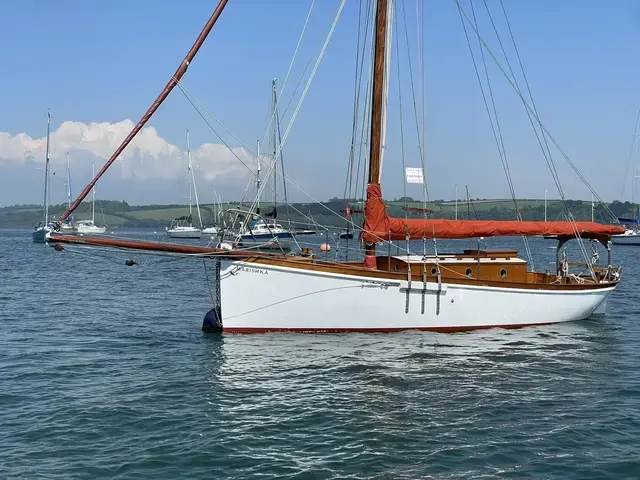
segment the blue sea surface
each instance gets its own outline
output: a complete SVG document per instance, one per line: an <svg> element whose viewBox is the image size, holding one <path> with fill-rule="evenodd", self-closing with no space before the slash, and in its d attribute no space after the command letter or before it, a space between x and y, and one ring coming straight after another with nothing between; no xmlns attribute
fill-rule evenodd
<svg viewBox="0 0 640 480"><path fill-rule="evenodd" d="M142 478L157 479L262 478L337 479L341 478L438 479L640 479L640 247L614 247L614 260L624 266L622 283L609 299L608 315L579 322L514 330L495 329L462 334L407 333L322 335L302 334L222 335L202 333L200 325L212 302L202 260L85 250L58 252L47 246L32 243L29 230L0 230L0 478ZM541 270L552 268L554 242L532 238L531 245ZM488 245L522 247L520 239L487 241ZM133 233L140 238L163 238L150 232ZM129 256L139 263L131 268L123 263Z"/></svg>

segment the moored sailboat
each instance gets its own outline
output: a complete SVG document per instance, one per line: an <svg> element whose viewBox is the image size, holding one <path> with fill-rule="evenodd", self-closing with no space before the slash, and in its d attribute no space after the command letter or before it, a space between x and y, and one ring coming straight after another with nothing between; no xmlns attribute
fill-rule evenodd
<svg viewBox="0 0 640 480"><path fill-rule="evenodd" d="M69 155L69 151L66 154L66 177L67 199L67 209L71 206L72 201L71 186L70 164ZM60 226L60 231L63 233L75 233L76 229L72 215L63 222Z"/></svg>
<svg viewBox="0 0 640 480"><path fill-rule="evenodd" d="M188 163L188 181L189 203L189 215L179 217L173 220L170 226L166 228L167 235L172 238L186 238L197 239L201 238L203 228L195 183L195 179L193 172L190 149L189 130L186 131L186 140ZM200 224L199 228L193 225L192 208L192 186L195 193L196 207Z"/></svg>
<svg viewBox="0 0 640 480"><path fill-rule="evenodd" d="M284 180L284 164L282 156L283 152L279 140L280 136L279 123L278 102L275 78L271 84L271 99L272 107L271 126L272 150L271 167L273 179L273 203L271 211L266 213L264 217L260 215L260 195L264 186L261 182L260 174L263 160L260 150L260 145L258 141L256 179L256 197L255 208L243 216L244 220L235 240L243 244L249 242L260 243L261 247L266 246L264 242L277 242L282 239L293 239L293 233L277 222L278 213L278 160L282 166L281 174ZM286 182L282 181L285 193L285 203L287 203L286 194Z"/></svg>
<svg viewBox="0 0 640 480"><path fill-rule="evenodd" d="M638 179L640 178L640 142L638 141L640 137L640 113L639 111L630 152L629 160L635 157L635 165L631 181L631 199L633 218L618 218L619 222L625 225L625 233L618 235L613 235L612 240L613 244L624 245L640 245L640 207L637 202ZM627 178L623 184L626 185Z"/></svg>
<svg viewBox="0 0 640 480"><path fill-rule="evenodd" d="M49 220L49 211L50 171L50 122L51 116L49 110L47 113L47 133L46 142L45 165L44 201L43 204L43 220L36 225L32 233L33 242L38 243L45 243L49 235L53 230L53 226Z"/></svg>
<svg viewBox="0 0 640 480"><path fill-rule="evenodd" d="M95 186L92 190L92 198L91 215L91 219L76 221L75 228L78 234L85 235L95 235L104 234L106 230L106 226L100 226L96 225L95 220ZM95 175L94 167L92 164L92 174Z"/></svg>
<svg viewBox="0 0 640 480"><path fill-rule="evenodd" d="M413 329L449 332L495 327L515 327L581 320L600 310L620 279L620 270L611 263L611 236L623 232L622 227L591 222L556 222L442 220L423 218L393 218L388 215L382 198L381 173L386 102L385 96L391 0L376 0L375 4L374 59L369 151L368 182L361 239L365 247L364 260L348 262L323 261L308 252L294 255L112 239L84 239L52 235L60 250L71 244L123 248L133 251L167 252L205 257L215 269L215 306L205 318L204 328L240 333L276 331L323 332L386 332ZM558 248L555 273L540 273L527 270L527 263L511 250L466 250L458 254L438 254L436 239L463 239L486 237L556 235L560 247L573 238L598 240L608 251L607 265L602 267L587 262L582 273L570 273L569 264ZM227 3L222 0L185 59L160 96L99 173L61 219L65 219L149 118L182 76ZM434 254L379 255L375 248L384 241L434 240Z"/></svg>

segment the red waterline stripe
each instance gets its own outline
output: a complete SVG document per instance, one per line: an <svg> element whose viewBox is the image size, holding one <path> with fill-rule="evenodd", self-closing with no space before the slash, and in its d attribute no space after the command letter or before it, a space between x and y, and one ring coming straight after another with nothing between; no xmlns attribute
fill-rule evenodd
<svg viewBox="0 0 640 480"><path fill-rule="evenodd" d="M560 322L549 322L545 323L516 324L502 325L471 326L449 327L421 327L405 328L401 327L393 328L271 328L249 327L223 327L223 333L245 334L260 333L282 332L301 333L324 333L328 334L343 333L390 333L406 331L426 331L440 333L455 333L490 329L494 328L499 329L514 329L545 325L555 324Z"/></svg>

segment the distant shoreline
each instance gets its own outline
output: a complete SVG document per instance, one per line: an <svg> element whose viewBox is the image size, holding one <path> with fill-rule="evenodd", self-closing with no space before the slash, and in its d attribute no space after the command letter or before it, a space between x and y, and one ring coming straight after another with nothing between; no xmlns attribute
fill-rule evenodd
<svg viewBox="0 0 640 480"><path fill-rule="evenodd" d="M109 228L143 229L164 229L174 218L188 214L188 205L171 204L167 205L131 205L122 201L96 200L96 222ZM457 219L512 220L517 218L514 201L510 199L473 199L469 202L462 200L453 200L435 200L426 203L426 208L431 210L430 217L452 219ZM277 204L278 222L294 222L301 225L345 226L344 211L347 202L343 199L334 198L321 203L305 203ZM42 206L32 204L0 207L0 228L31 228L42 219ZM611 224L615 217L633 217L633 205L629 202L614 201L604 205L596 204L594 210L594 221ZM408 197L385 201L389 215L396 217L422 217L425 204L412 198ZM516 203L523 220L543 221L545 213L545 199L517 199ZM590 201L578 200L567 200L567 205L576 220L591 220L592 210ZM565 220L564 208L560 199L547 200L547 220ZM203 225L208 226L214 224L214 206L210 204L200 205ZM76 219L87 219L90 214L90 203L82 203L74 214ZM66 209L66 204L50 206L50 217L60 217ZM362 211L362 200L349 200L349 204L353 210ZM271 210L273 203L261 202L261 211L266 212ZM239 202L221 204L221 208L237 207ZM355 223L362 222L362 215L357 213L352 216ZM197 222L197 214L194 207L191 212ZM405 207L413 208L418 211L407 211Z"/></svg>

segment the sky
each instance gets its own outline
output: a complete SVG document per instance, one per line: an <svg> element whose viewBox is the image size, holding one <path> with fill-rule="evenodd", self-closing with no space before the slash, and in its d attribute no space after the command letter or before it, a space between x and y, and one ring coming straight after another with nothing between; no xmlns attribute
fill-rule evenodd
<svg viewBox="0 0 640 480"><path fill-rule="evenodd" d="M69 152L74 195L91 179L91 167L100 168L166 84L215 7L213 1L161 2L148 0L103 2L22 0L0 2L0 43L3 47L0 81L0 205L42 203L47 108L52 112L52 203L65 202L65 155ZM182 83L233 135L209 118L214 133L177 88L139 135L97 185L97 197L138 204L187 202L185 134L188 128L200 202L213 202L214 190L226 201L243 197L256 161L252 152L268 126L272 78L282 86L312 0L231 0L185 76ZM605 200L633 200L629 180L638 157L629 158L640 98L640 4L633 0L538 0L503 0L540 118L587 180ZM406 166L421 166L407 59L410 54L419 111L421 81L424 89L424 132L425 174L431 199L453 199L456 185L460 197L467 185L472 198L508 198L510 193L485 108L455 0L419 0L424 15L416 16L416 0L398 0L389 95L388 132L382 181L384 197L423 196L420 186L403 184L402 149ZM348 0L283 148L289 198L300 202L343 195L351 142L355 70L360 0ZM558 198L558 192L518 96L485 51L491 83L516 196L530 198ZM284 134L340 4L340 0L316 0L287 84L281 95ZM591 194L559 154L551 150L566 197L589 199ZM474 0L480 32L502 67L507 68L481 0ZM486 0L513 66L518 67L498 0ZM416 44L417 24L424 33L422 57ZM469 30L477 61L481 61L477 37ZM460 4L471 16L471 0L460 0ZM408 28L400 11L405 4Z"/></svg>

